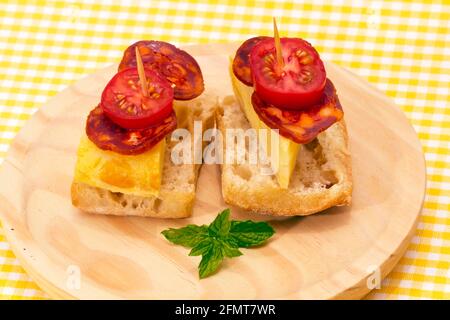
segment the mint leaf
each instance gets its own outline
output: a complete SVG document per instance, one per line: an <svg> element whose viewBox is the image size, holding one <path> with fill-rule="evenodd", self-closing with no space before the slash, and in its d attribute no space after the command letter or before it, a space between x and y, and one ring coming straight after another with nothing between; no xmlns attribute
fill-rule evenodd
<svg viewBox="0 0 450 320"><path fill-rule="evenodd" d="M205 278L215 272L219 267L225 256L231 258L243 255L238 248L233 246L226 241L213 238L209 238L201 242L195 247L191 251L189 255L202 255L202 259L199 265L199 275L201 279Z"/></svg>
<svg viewBox="0 0 450 320"><path fill-rule="evenodd" d="M271 237L275 232L273 228L266 222L254 222L250 220L244 221L232 221L231 224L229 235L237 244L240 247L246 248L256 246L261 244Z"/></svg>
<svg viewBox="0 0 450 320"><path fill-rule="evenodd" d="M189 256L197 256L206 254L210 249L213 244L213 239L211 238L205 238L205 239L196 244L192 249L189 254Z"/></svg>
<svg viewBox="0 0 450 320"><path fill-rule="evenodd" d="M230 258L241 256L242 252L238 248L247 248L259 245L263 243L275 233L274 229L266 222L254 222L250 220L244 221L230 221L230 210L226 209L220 213L209 226L203 225L202 226L192 225L177 229L170 228L161 232L167 240L175 244L182 245L186 247L192 248L189 254L191 256L203 256L198 267L199 273L199 277L202 279L214 273L219 267L225 257Z"/></svg>
<svg viewBox="0 0 450 320"><path fill-rule="evenodd" d="M209 228L210 235L221 237L227 237L231 226L231 223L229 219L230 213L230 209L225 209L227 210L222 211L210 225Z"/></svg>
<svg viewBox="0 0 450 320"><path fill-rule="evenodd" d="M210 275L216 271L220 265L224 257L222 247L217 240L213 240L209 249L206 253L202 255L202 259L198 267L199 271L199 275L200 279L202 279Z"/></svg>
<svg viewBox="0 0 450 320"><path fill-rule="evenodd" d="M194 225L188 225L182 228L176 229L173 228L167 229L161 232L167 240L175 244L180 245L191 248L198 244L201 241L208 237L208 227L205 225L200 226Z"/></svg>
<svg viewBox="0 0 450 320"><path fill-rule="evenodd" d="M242 255L242 253L238 248L235 242L233 241L229 241L229 239L225 239L227 240L221 240L222 244L222 248L223 254L224 256L230 258L237 257Z"/></svg>

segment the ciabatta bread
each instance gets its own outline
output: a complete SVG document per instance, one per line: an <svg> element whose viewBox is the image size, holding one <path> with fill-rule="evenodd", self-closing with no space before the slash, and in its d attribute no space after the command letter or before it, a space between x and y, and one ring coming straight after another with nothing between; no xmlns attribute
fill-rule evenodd
<svg viewBox="0 0 450 320"><path fill-rule="evenodd" d="M348 146L348 138L344 119L319 134L311 143L301 146L294 171L291 177L288 190L280 187L274 175L264 175L260 164L222 164L222 192L225 202L256 213L282 216L309 215L334 206L347 205L351 203L352 184L351 161ZM251 127L235 98L230 96L224 99L216 113L216 123L225 138L225 128L240 128L245 130ZM224 138L224 152L235 150L236 146L227 144Z"/></svg>
<svg viewBox="0 0 450 320"><path fill-rule="evenodd" d="M171 142L170 135L166 138L167 144L164 160L164 168L159 196L145 197L114 192L74 181L71 189L72 201L73 205L84 211L99 214L130 216L139 216L165 218L183 218L191 215L195 197L196 186L200 164L185 164L175 165L171 159L171 150L177 142ZM189 130L193 139L193 126L195 120L201 121L203 130L214 127L214 114L218 103L216 96L204 92L200 97L187 101L176 101L174 105L177 115L178 128L184 128Z"/></svg>

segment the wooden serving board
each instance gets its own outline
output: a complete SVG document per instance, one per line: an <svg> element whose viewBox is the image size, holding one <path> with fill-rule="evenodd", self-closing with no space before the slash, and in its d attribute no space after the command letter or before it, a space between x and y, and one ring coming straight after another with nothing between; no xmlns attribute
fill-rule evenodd
<svg viewBox="0 0 450 320"><path fill-rule="evenodd" d="M116 66L101 70L79 81L53 98L35 114L14 140L0 171L0 216L8 240L25 269L50 296L55 298L220 299L224 298L247 299L300 299L359 298L370 292L366 281L377 267L382 278L389 273L405 251L415 229L425 192L425 163L418 138L405 116L390 100L359 77L336 65L327 64L327 72L337 88L344 110L350 138L354 182L353 203L351 207L333 208L319 214L303 218L275 219L247 213L232 207L232 217L238 219L270 220L277 233L266 246L245 251L242 257L226 260L218 274L203 280L198 280L197 267L200 257L188 257L188 249L170 244L159 233L169 227L180 227L189 223L208 223L226 206L221 198L219 167L203 166L198 184L197 200L192 218L180 220L102 216L91 215L78 210L71 205L70 190L79 139L89 110L96 104L106 83L115 72ZM197 58L203 70L206 86L214 88L220 97L231 94L227 68L229 55L236 49L236 45L207 45L186 48ZM71 285L78 267L80 271L80 288Z"/></svg>

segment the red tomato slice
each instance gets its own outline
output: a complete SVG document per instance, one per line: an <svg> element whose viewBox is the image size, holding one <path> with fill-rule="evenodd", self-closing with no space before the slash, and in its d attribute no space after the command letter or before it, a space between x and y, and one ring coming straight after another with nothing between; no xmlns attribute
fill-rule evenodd
<svg viewBox="0 0 450 320"><path fill-rule="evenodd" d="M279 134L297 143L305 144L311 141L321 132L325 130L343 117L343 111L334 86L331 81L327 79L323 94L319 103L304 110L284 110L265 102L255 91L252 96L252 103L255 111L263 122L272 129L279 129Z"/></svg>
<svg viewBox="0 0 450 320"><path fill-rule="evenodd" d="M177 127L177 122L174 110L173 112L159 123L153 126L147 127L143 129L126 129L116 124L107 117L101 107L97 106L89 114L86 124L86 133L89 139L100 149L107 150L126 155L133 155L140 154L150 149L165 137Z"/></svg>
<svg viewBox="0 0 450 320"><path fill-rule="evenodd" d="M281 48L284 65L282 69L279 68L276 59L276 51L273 37L262 41L254 46L250 53L250 66L252 70L255 90L262 99L271 104L280 108L287 109L303 109L315 104L320 101L326 80L326 74L324 66L316 50L307 42L298 38L281 38Z"/></svg>
<svg viewBox="0 0 450 320"><path fill-rule="evenodd" d="M147 80L148 94L144 97L141 87L137 68L129 68L118 72L110 81L105 88L102 94L100 106L108 117L115 123L124 128L133 129L144 128L156 124L160 122L172 113L173 109L173 90L169 82L152 70L145 68L145 73Z"/></svg>
<svg viewBox="0 0 450 320"><path fill-rule="evenodd" d="M234 58L233 63L233 71L235 75L240 81L249 86L253 86L253 78L249 62L249 56L250 52L254 46L263 40L270 38L266 36L260 36L258 37L254 37L247 40L239 47Z"/></svg>
<svg viewBox="0 0 450 320"><path fill-rule="evenodd" d="M167 42L159 41L138 41L126 49L119 67L119 71L131 67L136 67L135 47L138 46L144 66L157 72L168 80L174 86L174 98L178 100L190 100L200 95L204 89L203 79L201 70L197 62L191 55Z"/></svg>

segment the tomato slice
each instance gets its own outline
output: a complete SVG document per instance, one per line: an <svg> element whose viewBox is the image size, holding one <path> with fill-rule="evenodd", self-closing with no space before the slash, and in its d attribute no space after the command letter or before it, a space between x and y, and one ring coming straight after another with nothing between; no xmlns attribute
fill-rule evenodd
<svg viewBox="0 0 450 320"><path fill-rule="evenodd" d="M157 72L168 80L174 86L174 98L178 100L189 100L198 96L203 92L204 88L203 78L201 70L197 62L191 55L169 43L161 41L138 41L126 49L119 67L119 71L131 67L136 67L135 47L138 46L144 66Z"/></svg>
<svg viewBox="0 0 450 320"><path fill-rule="evenodd" d="M110 118L106 116L102 108L98 106L89 113L86 125L86 133L89 139L100 149L107 150L126 155L134 155L142 153L150 149L165 137L177 127L177 122L174 110L173 112L159 123L153 126L147 127L143 129L126 129L113 122Z"/></svg>
<svg viewBox="0 0 450 320"><path fill-rule="evenodd" d="M312 106L305 110L284 110L266 102L260 97L258 93L254 92L252 96L252 103L255 111L263 122L272 129L279 129L279 134L297 143L304 144L311 141L321 132L325 130L343 117L343 111L334 86L331 81L327 79L322 97L318 104Z"/></svg>
<svg viewBox="0 0 450 320"><path fill-rule="evenodd" d="M273 37L262 41L255 45L250 53L250 66L252 70L255 90L262 99L271 104L280 108L287 109L304 109L319 102L326 83L326 74L323 62L315 49L307 41L297 38L281 38L281 48L284 64L283 68L279 68L276 59L276 51Z"/></svg>
<svg viewBox="0 0 450 320"><path fill-rule="evenodd" d="M119 72L109 81L102 94L100 106L108 117L115 123L124 128L133 129L142 128L159 123L173 112L173 89L168 81L155 72L147 68L144 69L147 80L148 93L145 97L142 91L137 68L128 68Z"/></svg>
<svg viewBox="0 0 450 320"><path fill-rule="evenodd" d="M249 86L253 86L253 78L249 62L249 55L254 46L263 40L270 39L266 36L259 36L255 37L249 39L242 43L236 52L233 62L233 71L235 75L240 81Z"/></svg>

